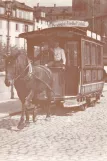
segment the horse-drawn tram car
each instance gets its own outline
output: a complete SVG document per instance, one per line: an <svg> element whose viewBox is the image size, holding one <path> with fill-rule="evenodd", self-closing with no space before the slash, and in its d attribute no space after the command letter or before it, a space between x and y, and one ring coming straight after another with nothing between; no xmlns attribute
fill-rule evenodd
<svg viewBox="0 0 107 161"><path fill-rule="evenodd" d="M103 43L101 39L101 36L90 31L87 28L88 23L79 21L78 23L68 20L70 21L59 21L55 22L48 28L36 31L29 32L20 34L19 37L27 40L27 50L28 58L32 60L34 64L40 63L40 64L48 67L51 71L53 76L52 91L52 101L58 103L62 103L63 107L71 107L78 106L84 109L87 105L91 105L95 103L101 96L104 84L103 77ZM55 59L55 52L57 59L59 55L59 60Z"/></svg>

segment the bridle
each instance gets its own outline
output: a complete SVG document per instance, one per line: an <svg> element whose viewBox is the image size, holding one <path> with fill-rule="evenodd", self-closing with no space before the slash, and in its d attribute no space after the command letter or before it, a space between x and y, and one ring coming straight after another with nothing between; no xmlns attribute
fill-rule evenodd
<svg viewBox="0 0 107 161"><path fill-rule="evenodd" d="M21 73L22 74L20 74L14 78L13 77L13 82L16 82L24 73L27 69L27 68L31 68L30 67L32 68L32 65L30 64L30 60L29 62L27 58L28 64L25 68ZM7 72L7 63L5 68L6 74ZM15 74L16 72L16 64L15 66Z"/></svg>
<svg viewBox="0 0 107 161"><path fill-rule="evenodd" d="M25 69L23 70L23 72L21 72L22 73L17 76L13 79L13 83L15 83L24 73L26 71L26 69L31 67L32 68L32 66L31 64L30 61L28 61L28 65L25 67ZM41 79L37 75L35 75L36 79L40 80L44 84L47 86L49 90L55 95L55 94L53 90L50 85L48 85L46 82ZM48 75L49 78L49 76L48 73L46 72L47 75ZM43 66L42 69L45 69ZM31 74L33 74L33 72ZM7 71L7 68L6 68ZM29 72L30 73L30 72Z"/></svg>
<svg viewBox="0 0 107 161"><path fill-rule="evenodd" d="M16 79L19 79L24 73L29 66L31 64L29 64L25 67L24 71L15 78L14 79L13 78L14 82L18 80Z"/></svg>

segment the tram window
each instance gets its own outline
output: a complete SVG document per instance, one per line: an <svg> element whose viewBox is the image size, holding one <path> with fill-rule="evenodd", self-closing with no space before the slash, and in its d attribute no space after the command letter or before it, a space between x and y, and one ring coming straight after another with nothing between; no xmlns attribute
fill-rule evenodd
<svg viewBox="0 0 107 161"><path fill-rule="evenodd" d="M98 79L100 82L103 78L103 71L102 70L98 70Z"/></svg>
<svg viewBox="0 0 107 161"><path fill-rule="evenodd" d="M97 46L97 65L101 65L101 47L99 46Z"/></svg>
<svg viewBox="0 0 107 161"><path fill-rule="evenodd" d="M90 83L91 81L91 70L84 70L83 73L83 83Z"/></svg>
<svg viewBox="0 0 107 161"><path fill-rule="evenodd" d="M97 81L97 70L92 70L92 80L93 82Z"/></svg>
<svg viewBox="0 0 107 161"><path fill-rule="evenodd" d="M83 83L86 83L86 70L84 70L83 73Z"/></svg>
<svg viewBox="0 0 107 161"><path fill-rule="evenodd" d="M90 65L91 64L90 55L91 51L91 47L90 43L85 42L84 47L84 65Z"/></svg>
<svg viewBox="0 0 107 161"><path fill-rule="evenodd" d="M38 46L34 46L34 57L36 57L40 52L40 47Z"/></svg>
<svg viewBox="0 0 107 161"><path fill-rule="evenodd" d="M91 57L91 63L92 65L96 65L96 45L94 44L92 44Z"/></svg>
<svg viewBox="0 0 107 161"><path fill-rule="evenodd" d="M86 83L92 82L91 81L91 70L86 70Z"/></svg>
<svg viewBox="0 0 107 161"><path fill-rule="evenodd" d="M68 56L67 57L69 58L68 63L68 65L77 66L78 62L78 42L74 41L70 41L72 42L68 42L66 48L67 46L67 54Z"/></svg>
<svg viewBox="0 0 107 161"><path fill-rule="evenodd" d="M40 47L35 47L35 52L34 53L35 57L34 55L35 59L35 64L36 64L38 60L39 62L39 64L44 65L48 63L51 58L50 59L49 47L47 42L43 42Z"/></svg>
<svg viewBox="0 0 107 161"><path fill-rule="evenodd" d="M40 47L38 46L34 46L34 61L35 65L39 65L40 63L40 59L37 59L37 58L40 53Z"/></svg>

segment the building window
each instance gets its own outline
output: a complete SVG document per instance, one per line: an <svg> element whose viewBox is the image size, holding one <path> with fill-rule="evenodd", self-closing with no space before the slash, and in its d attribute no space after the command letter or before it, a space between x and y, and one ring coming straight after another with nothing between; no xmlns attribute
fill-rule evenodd
<svg viewBox="0 0 107 161"><path fill-rule="evenodd" d="M34 13L30 12L30 20L33 20L33 14Z"/></svg>
<svg viewBox="0 0 107 161"><path fill-rule="evenodd" d="M0 42L2 42L2 35L0 35Z"/></svg>
<svg viewBox="0 0 107 161"><path fill-rule="evenodd" d="M38 27L37 26L37 30L40 30L42 28Z"/></svg>
<svg viewBox="0 0 107 161"><path fill-rule="evenodd" d="M16 24L16 31L19 31L19 24Z"/></svg>
<svg viewBox="0 0 107 161"><path fill-rule="evenodd" d="M28 25L25 25L25 32L28 32Z"/></svg>
<svg viewBox="0 0 107 161"><path fill-rule="evenodd" d="M20 46L19 41L19 37L15 37L15 44L18 48Z"/></svg>
<svg viewBox="0 0 107 161"><path fill-rule="evenodd" d="M39 23L39 19L37 17L36 22Z"/></svg>
<svg viewBox="0 0 107 161"><path fill-rule="evenodd" d="M29 30L29 26L27 25L23 25L22 33L23 32L28 32Z"/></svg>
<svg viewBox="0 0 107 161"><path fill-rule="evenodd" d="M19 11L19 18L22 18L22 11Z"/></svg>
<svg viewBox="0 0 107 161"><path fill-rule="evenodd" d="M0 20L0 29L2 29L2 20Z"/></svg>
<svg viewBox="0 0 107 161"><path fill-rule="evenodd" d="M26 19L27 19L27 12L25 10L23 13L23 18Z"/></svg>
<svg viewBox="0 0 107 161"><path fill-rule="evenodd" d="M30 20L30 12L27 12L27 19Z"/></svg>
<svg viewBox="0 0 107 161"><path fill-rule="evenodd" d="M12 13L13 17L17 16L16 15L16 13L14 9Z"/></svg>
<svg viewBox="0 0 107 161"><path fill-rule="evenodd" d="M0 14L4 14L4 8L2 7L0 7Z"/></svg>

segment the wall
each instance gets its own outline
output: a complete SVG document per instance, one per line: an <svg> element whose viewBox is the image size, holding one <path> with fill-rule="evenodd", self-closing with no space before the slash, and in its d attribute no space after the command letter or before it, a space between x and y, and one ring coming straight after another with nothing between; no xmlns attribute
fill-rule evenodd
<svg viewBox="0 0 107 161"><path fill-rule="evenodd" d="M49 23L48 21L48 24L46 20L39 19L38 22L36 18L35 21L35 30L41 29L48 28Z"/></svg>
<svg viewBox="0 0 107 161"><path fill-rule="evenodd" d="M10 21L10 31L9 29L10 35L10 42L11 46L15 46L15 45L21 48L22 46L24 49L24 39L20 38L19 39L19 43L16 42L16 39L18 39L19 34L25 32L24 30L25 24L23 23L18 22ZM2 35L2 42L5 44L7 44L7 21L5 20L0 20L1 22L0 31L0 35ZM33 29L33 25L28 25L28 31L32 31ZM16 30L16 23L18 26L18 30Z"/></svg>

